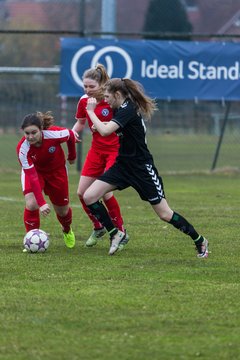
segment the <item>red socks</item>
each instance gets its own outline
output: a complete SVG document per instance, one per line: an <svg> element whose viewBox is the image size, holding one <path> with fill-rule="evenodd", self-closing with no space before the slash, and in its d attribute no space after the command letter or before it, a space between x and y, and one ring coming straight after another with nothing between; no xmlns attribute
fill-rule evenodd
<svg viewBox="0 0 240 360"><path fill-rule="evenodd" d="M69 210L66 216L62 217L57 214L57 217L59 221L62 226L64 232L67 233L70 231L72 220L72 210L70 207Z"/></svg>
<svg viewBox="0 0 240 360"><path fill-rule="evenodd" d="M40 225L40 220L39 211L38 209L36 210L31 211L26 208L24 210L24 223L26 231L27 232L33 229L39 229Z"/></svg>
<svg viewBox="0 0 240 360"><path fill-rule="evenodd" d="M113 196L107 200L104 200L104 204L105 203L112 221L114 223L115 227L124 232L123 219L121 215L121 213L119 205L115 197Z"/></svg>
<svg viewBox="0 0 240 360"><path fill-rule="evenodd" d="M26 231L27 232L33 229L39 229L40 227L40 217L38 208L37 210L35 210L31 211L25 208L24 211L24 223ZM70 207L69 210L66 216L62 217L57 214L57 217L59 221L63 228L63 231L67 233L71 230L70 229L72 221L72 210Z"/></svg>

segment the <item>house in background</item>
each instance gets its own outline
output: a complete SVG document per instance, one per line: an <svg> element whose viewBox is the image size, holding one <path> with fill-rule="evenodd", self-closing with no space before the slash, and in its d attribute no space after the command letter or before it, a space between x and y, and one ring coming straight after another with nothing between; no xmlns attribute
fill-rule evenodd
<svg viewBox="0 0 240 360"><path fill-rule="evenodd" d="M98 0L65 0L60 1L42 0L34 0L30 1L20 0L0 0L0 15L1 23L6 24L12 28L31 29L31 25L33 29L56 30L66 30L73 31L84 30L87 32L101 32L101 19L102 1ZM240 0L229 1L223 0L181 0L186 9L189 20L193 27L193 33L214 34L228 33L240 34L239 18L240 4ZM137 2L129 0L116 0L116 32L139 33L142 31L150 0L138 0Z"/></svg>

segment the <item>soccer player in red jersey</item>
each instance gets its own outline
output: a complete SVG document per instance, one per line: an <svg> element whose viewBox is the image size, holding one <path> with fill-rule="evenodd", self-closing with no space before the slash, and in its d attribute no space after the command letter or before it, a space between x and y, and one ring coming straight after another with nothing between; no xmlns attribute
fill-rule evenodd
<svg viewBox="0 0 240 360"><path fill-rule="evenodd" d="M25 115L21 128L24 132L24 136L19 142L17 146L17 155L22 168L21 177L22 188L26 204L24 211L24 223L26 232L40 227L40 215L47 216L50 212L50 207L43 195L42 190L48 196L52 203L58 220L62 227L65 243L68 248L73 248L75 244L75 237L71 228L72 218L72 210L69 204L68 176L67 172L65 154L61 146L62 143L67 143L68 153L68 163L73 164L76 158L75 136L73 131L62 127L54 126L54 119L50 111L44 114L40 112Z"/></svg>
<svg viewBox="0 0 240 360"><path fill-rule="evenodd" d="M106 232L106 230L100 222L93 216L83 200L83 196L88 187L101 175L115 163L119 148L119 139L115 132L106 137L104 137L94 129L93 124L86 110L88 97L92 97L96 98L96 105L95 112L98 118L104 123L108 122L113 118L112 110L108 104L104 101L103 94L103 86L109 78L105 68L102 64L97 64L95 68L86 70L83 75L83 83L85 94L80 99L78 103L75 117L78 120L72 128L78 140L78 133L84 130L86 120L92 133L92 143L87 155L82 169L77 192L78 195L83 208L93 224L93 231L89 238L86 242L86 246L93 246L97 244L98 239L102 237ZM122 250L123 246L128 242L129 238L124 227L119 205L112 191L104 195L103 199L109 214L113 222L118 229L126 233L125 241L120 245L119 250Z"/></svg>

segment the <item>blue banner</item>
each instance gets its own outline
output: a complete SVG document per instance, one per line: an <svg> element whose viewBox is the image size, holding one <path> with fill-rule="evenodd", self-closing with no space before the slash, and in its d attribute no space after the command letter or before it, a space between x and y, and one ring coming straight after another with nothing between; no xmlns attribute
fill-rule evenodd
<svg viewBox="0 0 240 360"><path fill-rule="evenodd" d="M193 99L214 100L240 100L240 45L236 43L210 42L166 41L144 40L89 39L81 38L61 38L61 65L60 94L71 97L80 97L83 93L82 74L86 69L94 67L98 63L102 63L106 67L110 77L128 77L140 82L149 96L159 99L174 100L189 100Z"/></svg>

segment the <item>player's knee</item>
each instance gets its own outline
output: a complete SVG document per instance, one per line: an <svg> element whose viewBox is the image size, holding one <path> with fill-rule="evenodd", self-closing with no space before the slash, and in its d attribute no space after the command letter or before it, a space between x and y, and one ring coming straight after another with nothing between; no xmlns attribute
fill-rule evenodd
<svg viewBox="0 0 240 360"><path fill-rule="evenodd" d="M90 204L91 204L91 200L90 193L89 195L87 191L83 194L82 198L86 205L87 203L87 205Z"/></svg>
<svg viewBox="0 0 240 360"><path fill-rule="evenodd" d="M95 203L98 199L96 199L96 197L91 193L92 192L87 190L84 194L83 196L83 200L85 203L87 205Z"/></svg>
<svg viewBox="0 0 240 360"><path fill-rule="evenodd" d="M108 201L110 198L114 196L113 193L114 192L110 192L106 193L103 197L104 202L105 201Z"/></svg>
<svg viewBox="0 0 240 360"><path fill-rule="evenodd" d="M83 194L78 188L77 192L77 196L78 196L80 200L83 200Z"/></svg>
<svg viewBox="0 0 240 360"><path fill-rule="evenodd" d="M69 212L69 207L68 205L66 206L59 206L56 208L55 206L55 211L58 216L63 217L67 216Z"/></svg>
<svg viewBox="0 0 240 360"><path fill-rule="evenodd" d="M171 219L172 214L167 211L164 211L160 213L159 216L162 221L169 222Z"/></svg>
<svg viewBox="0 0 240 360"><path fill-rule="evenodd" d="M38 209L39 207L34 199L28 199L26 202L26 207L29 211L33 211Z"/></svg>

